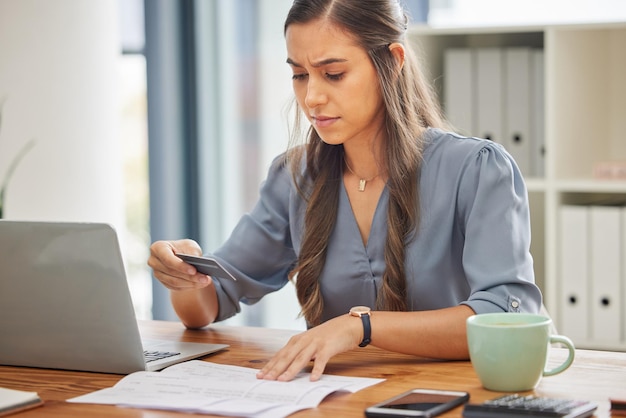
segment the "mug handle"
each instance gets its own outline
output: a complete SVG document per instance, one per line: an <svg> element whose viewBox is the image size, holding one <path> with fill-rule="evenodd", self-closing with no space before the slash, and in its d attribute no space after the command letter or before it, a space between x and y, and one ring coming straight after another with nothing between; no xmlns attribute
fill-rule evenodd
<svg viewBox="0 0 626 418"><path fill-rule="evenodd" d="M560 335L551 335L549 340L550 344L557 343L561 343L567 346L569 352L568 357L561 365L550 370L544 369L543 376L550 376L555 375L564 371L572 365L575 355L575 350L573 342L568 338L564 336Z"/></svg>

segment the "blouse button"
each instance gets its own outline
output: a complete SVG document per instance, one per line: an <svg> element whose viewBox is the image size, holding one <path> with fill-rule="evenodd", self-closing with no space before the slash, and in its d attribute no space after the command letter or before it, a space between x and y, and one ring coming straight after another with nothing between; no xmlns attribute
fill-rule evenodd
<svg viewBox="0 0 626 418"><path fill-rule="evenodd" d="M519 302L517 301L512 301L511 304L512 308L517 309L519 306Z"/></svg>

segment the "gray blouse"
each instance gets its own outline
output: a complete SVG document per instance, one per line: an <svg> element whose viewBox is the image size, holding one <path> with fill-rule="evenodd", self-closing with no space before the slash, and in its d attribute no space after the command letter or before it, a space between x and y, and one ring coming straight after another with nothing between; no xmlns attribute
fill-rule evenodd
<svg viewBox="0 0 626 418"><path fill-rule="evenodd" d="M435 129L429 129L424 136L425 145L420 184L421 218L417 236L408 246L406 256L408 309L416 311L437 309L465 304L478 313L509 311L538 312L542 302L540 290L534 283L533 262L530 253L530 223L527 191L521 174L513 159L500 145L486 140L465 137ZM229 238L214 254L238 280L215 280L219 301L219 321L228 318L240 311L240 303L253 304L267 294L280 289L288 283L287 275L296 263L302 239L305 202L297 192L289 168L274 161L262 186L258 202L251 212L243 216ZM387 187L382 193L374 216L368 243L364 245L343 183L340 192L337 220L329 242L326 262L320 280L324 302L323 321L347 313L353 305L374 306L385 267L384 250L387 227L386 217L389 195Z"/></svg>

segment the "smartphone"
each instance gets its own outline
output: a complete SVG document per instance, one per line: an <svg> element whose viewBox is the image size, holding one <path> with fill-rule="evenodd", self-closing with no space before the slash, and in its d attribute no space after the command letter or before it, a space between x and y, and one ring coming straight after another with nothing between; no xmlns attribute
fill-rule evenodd
<svg viewBox="0 0 626 418"><path fill-rule="evenodd" d="M196 256L185 254L175 254L180 258L187 263L192 265L201 273L209 276L230 279L236 281L236 278L231 274L214 258L207 256Z"/></svg>
<svg viewBox="0 0 626 418"><path fill-rule="evenodd" d="M366 417L372 418L409 417L434 417L465 403L469 400L469 393L460 391L453 391L426 389L417 388L406 392L367 408L365 412Z"/></svg>

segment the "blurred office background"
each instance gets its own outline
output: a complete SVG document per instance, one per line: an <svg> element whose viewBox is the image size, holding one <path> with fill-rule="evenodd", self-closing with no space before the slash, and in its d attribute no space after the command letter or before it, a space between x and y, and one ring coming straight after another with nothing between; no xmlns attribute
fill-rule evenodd
<svg viewBox="0 0 626 418"><path fill-rule="evenodd" d="M150 243L155 239L195 238L207 252L217 247L227 236L241 215L253 207L259 186L273 157L285 150L287 143L286 105L291 97L290 71L286 63L282 27L291 0L0 0L0 101L3 113L0 122L0 182L15 155L29 139L35 139L35 146L21 162L6 191L4 217L15 219L111 222L118 231L138 318L174 319L166 290L153 280L146 264ZM404 0L415 22L436 25L506 25L609 21L626 18L626 1L609 0ZM233 317L229 323L304 329L292 285Z"/></svg>

